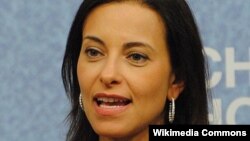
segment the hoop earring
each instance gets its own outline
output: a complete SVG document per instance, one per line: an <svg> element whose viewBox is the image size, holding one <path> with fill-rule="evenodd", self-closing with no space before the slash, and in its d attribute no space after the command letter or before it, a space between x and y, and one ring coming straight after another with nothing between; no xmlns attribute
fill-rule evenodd
<svg viewBox="0 0 250 141"><path fill-rule="evenodd" d="M84 111L84 106L83 106L81 93L80 92L79 99L79 103L82 110Z"/></svg>
<svg viewBox="0 0 250 141"><path fill-rule="evenodd" d="M172 98L169 106L169 123L173 123L175 116L175 102L174 98Z"/></svg>

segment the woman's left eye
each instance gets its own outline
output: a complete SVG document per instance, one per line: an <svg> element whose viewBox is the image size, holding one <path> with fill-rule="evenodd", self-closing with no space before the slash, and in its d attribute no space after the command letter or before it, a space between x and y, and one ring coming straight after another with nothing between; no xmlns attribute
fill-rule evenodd
<svg viewBox="0 0 250 141"><path fill-rule="evenodd" d="M134 53L130 54L127 58L131 61L132 61L132 63L140 64L144 63L149 59L148 56L140 53Z"/></svg>

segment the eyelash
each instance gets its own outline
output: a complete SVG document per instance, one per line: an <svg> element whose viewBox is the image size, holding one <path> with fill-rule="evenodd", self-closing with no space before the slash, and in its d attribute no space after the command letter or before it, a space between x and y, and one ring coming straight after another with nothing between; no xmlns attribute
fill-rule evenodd
<svg viewBox="0 0 250 141"><path fill-rule="evenodd" d="M127 58L132 64L136 65L140 65L144 64L148 59L149 61L149 57L146 55L141 53L134 52L130 53L127 57ZM87 48L85 51L85 53L89 59L94 61L101 57L102 55L103 57L103 53L97 49L93 48Z"/></svg>
<svg viewBox="0 0 250 141"><path fill-rule="evenodd" d="M149 58L147 55L139 53L134 53L136 52L132 53L127 57L129 59L134 63L138 64L145 63Z"/></svg>
<svg viewBox="0 0 250 141"><path fill-rule="evenodd" d="M98 50L93 48L88 48L85 50L85 54L91 59L95 59L103 55L101 52L101 51Z"/></svg>

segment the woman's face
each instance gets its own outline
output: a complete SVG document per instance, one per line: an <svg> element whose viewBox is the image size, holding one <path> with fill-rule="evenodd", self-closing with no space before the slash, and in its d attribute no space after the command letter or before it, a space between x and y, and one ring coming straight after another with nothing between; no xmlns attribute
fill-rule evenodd
<svg viewBox="0 0 250 141"><path fill-rule="evenodd" d="M86 115L92 127L101 139L106 137L110 138L131 137L135 137L139 138L147 134L147 128L149 124L163 124L164 107L174 76L172 75L166 41L165 28L161 17L155 12L145 6L130 2L123 3L111 3L100 6L91 12L86 20L83 29L83 37L82 46L77 67L77 74L83 99L84 106Z"/></svg>

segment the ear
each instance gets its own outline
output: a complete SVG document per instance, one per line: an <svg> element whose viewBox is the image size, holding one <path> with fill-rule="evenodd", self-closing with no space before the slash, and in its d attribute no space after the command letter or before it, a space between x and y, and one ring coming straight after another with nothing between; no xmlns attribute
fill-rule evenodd
<svg viewBox="0 0 250 141"><path fill-rule="evenodd" d="M175 100L179 97L180 94L183 90L185 86L184 87L184 83L183 81L177 82L175 82L175 75L173 74L170 79L170 83L167 96L168 100L171 101L173 97Z"/></svg>

